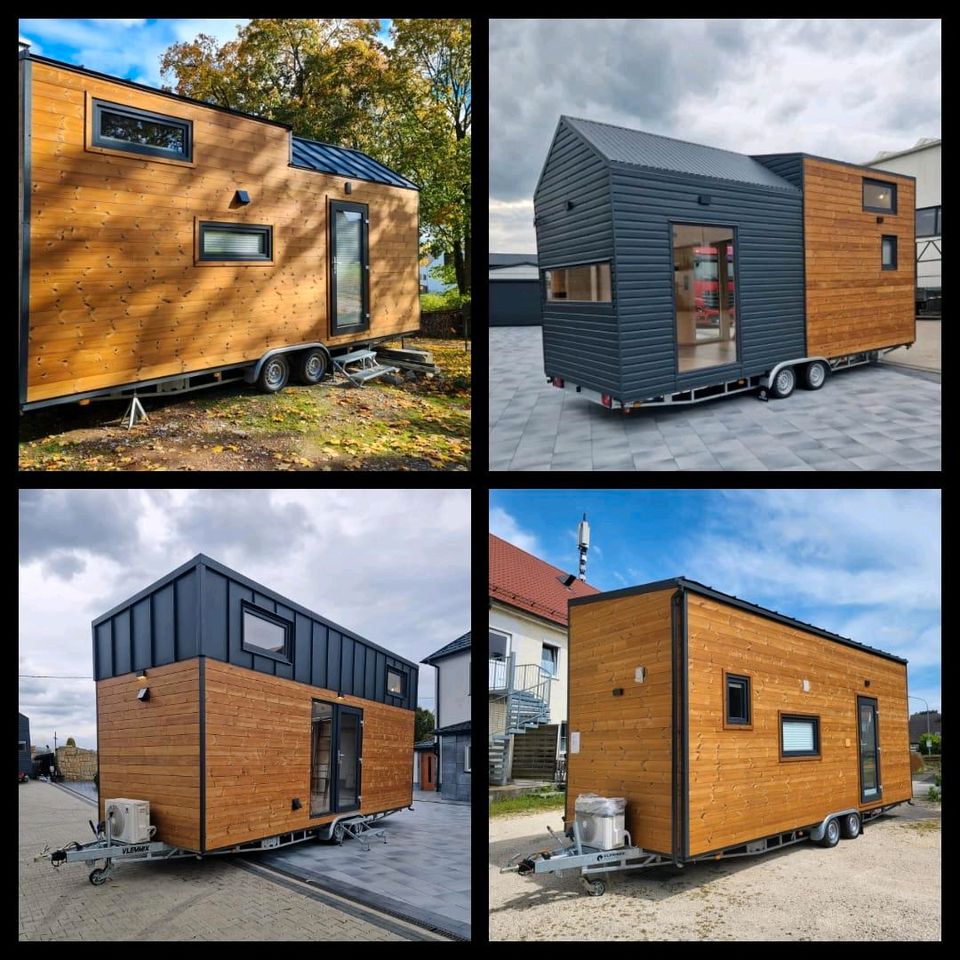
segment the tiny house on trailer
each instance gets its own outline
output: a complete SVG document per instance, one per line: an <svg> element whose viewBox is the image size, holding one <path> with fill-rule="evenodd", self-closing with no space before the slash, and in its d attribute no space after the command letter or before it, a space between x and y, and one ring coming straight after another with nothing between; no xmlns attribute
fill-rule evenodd
<svg viewBox="0 0 960 960"><path fill-rule="evenodd" d="M374 817L411 806L418 666L204 556L200 555L93 621L93 647L97 700L100 817L106 817L105 800L118 797L147 802L157 839L167 846L203 854L279 835L329 835L336 822L360 815Z"/></svg>
<svg viewBox="0 0 960 960"><path fill-rule="evenodd" d="M273 393L291 377L317 384L330 370L332 360L351 368L357 383L379 372L369 345L418 330L420 323L418 275L418 189L413 183L359 151L297 138L288 126L20 51L20 274L19 401L22 409L113 394L173 392L241 377Z"/></svg>
<svg viewBox="0 0 960 960"><path fill-rule="evenodd" d="M880 351L914 343L914 178L798 153L754 157L565 116L560 119L533 197L542 292L544 370L549 381L624 412L641 403L686 403L759 387L763 396L786 397L797 384L818 390L830 371L878 359Z"/></svg>
<svg viewBox="0 0 960 960"><path fill-rule="evenodd" d="M573 822L575 798L588 793L626 800L626 827L636 848L679 864L723 855L759 852L809 837L832 847L841 836L856 837L864 820L912 797L909 753L906 660L679 577L569 601L569 741L566 826Z"/></svg>

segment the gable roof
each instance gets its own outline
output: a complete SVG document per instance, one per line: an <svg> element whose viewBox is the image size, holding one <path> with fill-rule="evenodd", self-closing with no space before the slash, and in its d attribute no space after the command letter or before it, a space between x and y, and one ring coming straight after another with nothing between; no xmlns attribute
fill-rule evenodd
<svg viewBox="0 0 960 960"><path fill-rule="evenodd" d="M418 186L362 152L294 136L292 140L292 150L291 165L324 173L347 176L358 179L418 190Z"/></svg>
<svg viewBox="0 0 960 960"><path fill-rule="evenodd" d="M564 627L568 624L567 604L570 599L598 594L600 590L587 583L575 578L568 587L563 582L572 575L489 533L489 597Z"/></svg>
<svg viewBox="0 0 960 960"><path fill-rule="evenodd" d="M537 265L538 259L536 253L527 254L495 253L489 253L489 268L494 269L513 266L521 264L526 264Z"/></svg>
<svg viewBox="0 0 960 960"><path fill-rule="evenodd" d="M623 163L661 170L776 188L796 193L798 189L751 157L730 151L603 123L565 116L561 118L603 157L612 162Z"/></svg>
<svg viewBox="0 0 960 960"><path fill-rule="evenodd" d="M471 646L471 633L469 631L447 644L432 654L422 659L421 663L433 664L438 660L452 655L457 653L469 651Z"/></svg>

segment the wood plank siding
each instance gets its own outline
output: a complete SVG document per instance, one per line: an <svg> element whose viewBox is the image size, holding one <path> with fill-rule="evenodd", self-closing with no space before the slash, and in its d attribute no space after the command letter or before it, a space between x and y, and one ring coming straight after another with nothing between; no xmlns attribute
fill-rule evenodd
<svg viewBox="0 0 960 960"><path fill-rule="evenodd" d="M689 757L689 856L817 822L830 812L846 808L863 809L910 799L912 793L909 764L906 666L693 593L687 593ZM857 706L858 694L878 699L882 800L871 804L860 803ZM820 717L820 757L781 761L779 713L813 714ZM724 728L724 671L750 677L752 729ZM803 690L803 680L809 681L809 692Z"/></svg>
<svg viewBox="0 0 960 960"><path fill-rule="evenodd" d="M116 798L149 800L151 821L157 828L156 839L191 850L200 850L200 767L199 682L198 659L149 668L147 681L138 681L136 672L96 682L99 765L99 818L104 818L104 800ZM150 699L144 703L137 699L137 691L144 686L149 686Z"/></svg>
<svg viewBox="0 0 960 960"><path fill-rule="evenodd" d="M915 184L914 179L871 168L859 168L805 156L803 163L807 338L807 355L833 357L915 341ZM895 214L863 210L862 187L864 178L891 182L897 185L897 210ZM896 270L881 269L881 236L897 236L898 260Z"/></svg>
<svg viewBox="0 0 960 960"><path fill-rule="evenodd" d="M316 341L336 345L417 330L419 322L417 191L289 167L290 134L283 128L34 61L30 189L32 203L27 401L32 402L134 382L254 361L271 348ZM369 331L330 336L327 205L333 200L369 205ZM91 97L193 122L193 158L190 164L90 147ZM268 263L198 263L194 254L200 220L273 226L273 261ZM249 191L252 203L237 207L233 198L237 189Z"/></svg>
<svg viewBox="0 0 960 960"><path fill-rule="evenodd" d="M371 813L408 806L412 801L412 772L414 712L347 695L339 702L336 691L269 676L208 658L206 665L206 829L205 846L208 850L287 831L320 825L335 819L336 813L314 818L310 816L311 706L313 698L358 707L363 710L363 753L360 813ZM300 798L302 809L291 810L292 799Z"/></svg>
<svg viewBox="0 0 960 960"><path fill-rule="evenodd" d="M572 821L576 796L588 792L627 799L626 824L636 845L668 855L672 849L671 789L672 772L672 678L671 597L675 591L671 589L570 607L569 632L570 659L569 726L571 739L579 732L580 746L576 753L568 746L568 776L566 822ZM640 665L647 670L643 684L635 683L635 670ZM621 696L612 695L615 688L624 690Z"/></svg>

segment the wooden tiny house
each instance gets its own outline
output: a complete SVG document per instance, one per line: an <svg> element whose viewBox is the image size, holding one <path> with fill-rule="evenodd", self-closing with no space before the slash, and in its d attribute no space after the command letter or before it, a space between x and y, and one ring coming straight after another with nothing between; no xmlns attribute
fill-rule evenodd
<svg viewBox="0 0 960 960"><path fill-rule="evenodd" d="M412 804L413 737L418 667L206 557L200 555L92 622L97 696L100 815L105 800L117 797L148 800L158 840L199 854L280 834L328 826L341 817L396 811Z"/></svg>
<svg viewBox="0 0 960 960"><path fill-rule="evenodd" d="M787 396L797 386L818 390L832 371L878 359L880 351L914 343L915 229L915 179L909 176L797 153L752 156L563 115L559 122L534 194L543 330L544 373L556 385L621 410L648 403L688 403L758 387L775 397Z"/></svg>
<svg viewBox="0 0 960 960"><path fill-rule="evenodd" d="M569 636L570 657L568 778L566 820L570 824L577 795L588 793L627 799L626 824L634 845L681 863L796 831L815 831L831 815L864 816L912 798L909 756L906 661L690 581L680 578L570 601Z"/></svg>
<svg viewBox="0 0 960 960"><path fill-rule="evenodd" d="M85 398L125 388L182 388L232 372L274 390L284 370L306 383L317 382L328 371L331 352L417 331L419 323L417 186L361 152L294 137L287 126L21 52L20 407Z"/></svg>

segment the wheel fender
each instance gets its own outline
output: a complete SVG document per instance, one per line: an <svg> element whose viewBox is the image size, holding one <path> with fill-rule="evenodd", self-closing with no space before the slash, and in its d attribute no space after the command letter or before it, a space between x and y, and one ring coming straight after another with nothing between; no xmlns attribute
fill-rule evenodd
<svg viewBox="0 0 960 960"><path fill-rule="evenodd" d="M807 363L817 360L823 362L827 370L827 377L832 371L826 358L818 356L810 356L791 360L783 361L774 366L768 373L761 377L760 382L761 387L769 388L772 384L778 373L785 367L800 367Z"/></svg>
<svg viewBox="0 0 960 960"><path fill-rule="evenodd" d="M860 813L856 808L851 808L840 811L829 813L818 826L811 828L809 836L811 840L818 841L822 839L825 833L827 823L832 819L841 817L851 813Z"/></svg>
<svg viewBox="0 0 960 960"><path fill-rule="evenodd" d="M247 368L243 377L244 381L251 384L256 382L263 366L270 358L279 354L298 352L309 349L318 348L323 350L327 356L328 364L330 360L329 348L324 344L319 342L313 342L272 349L261 356L254 366Z"/></svg>

